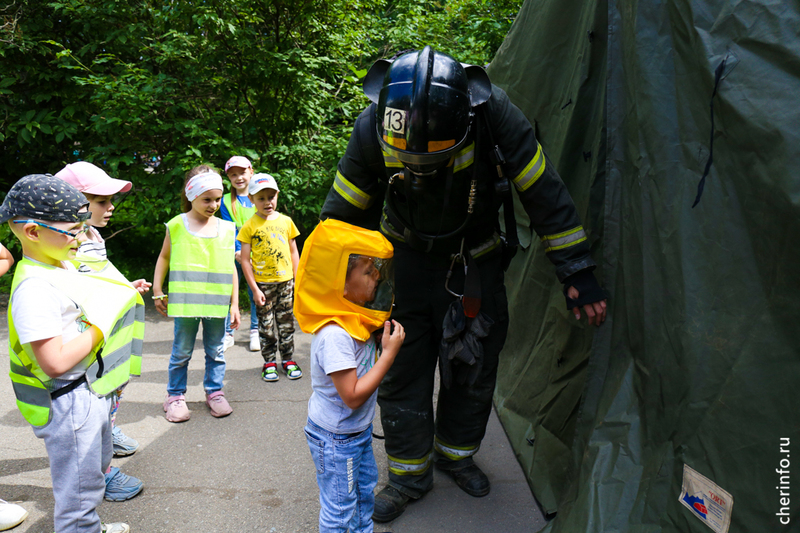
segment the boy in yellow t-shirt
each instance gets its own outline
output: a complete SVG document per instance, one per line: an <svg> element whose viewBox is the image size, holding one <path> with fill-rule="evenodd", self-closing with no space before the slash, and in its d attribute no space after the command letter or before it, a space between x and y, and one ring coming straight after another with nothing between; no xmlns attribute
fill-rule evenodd
<svg viewBox="0 0 800 533"><path fill-rule="evenodd" d="M256 212L242 227L236 239L242 243L241 252L243 273L252 291L254 300L257 306L258 326L262 356L265 362L262 371L262 379L270 382L278 380L276 355L279 348L283 368L288 378L293 380L302 377L302 371L292 359L294 347L293 337L294 327L292 310L293 304L293 289L299 257L295 239L300 233L291 218L276 211L279 190L275 180L270 174L256 174L251 178L248 191L250 200L256 206ZM278 336L274 332L274 326L277 321ZM249 257L250 261L243 260Z"/></svg>

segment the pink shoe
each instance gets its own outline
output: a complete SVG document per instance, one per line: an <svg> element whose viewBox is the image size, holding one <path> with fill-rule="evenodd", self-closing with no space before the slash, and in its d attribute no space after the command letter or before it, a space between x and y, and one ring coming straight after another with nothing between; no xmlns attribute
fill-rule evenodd
<svg viewBox="0 0 800 533"><path fill-rule="evenodd" d="M211 411L211 415L218 418L227 416L232 413L232 409L227 400L226 400L222 391L217 391L207 395L206 402Z"/></svg>
<svg viewBox="0 0 800 533"><path fill-rule="evenodd" d="M178 396L167 396L163 406L165 413L165 417L168 421L176 423L183 422L189 420L191 416L191 413L186 404L184 395L180 395Z"/></svg>

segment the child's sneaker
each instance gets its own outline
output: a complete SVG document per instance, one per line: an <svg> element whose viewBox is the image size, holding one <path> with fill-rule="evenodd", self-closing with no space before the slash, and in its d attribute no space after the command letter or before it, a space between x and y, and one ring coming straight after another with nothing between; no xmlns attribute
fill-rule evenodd
<svg viewBox="0 0 800 533"><path fill-rule="evenodd" d="M178 396L168 396L163 405L166 419L171 422L177 423L186 421L190 419L191 413L186 404L184 395L180 395Z"/></svg>
<svg viewBox="0 0 800 533"><path fill-rule="evenodd" d="M226 350L234 345L234 338L232 334L225 334L223 341L223 351L227 351Z"/></svg>
<svg viewBox="0 0 800 533"><path fill-rule="evenodd" d="M0 500L0 531L4 531L12 528L23 522L29 513L22 507L18 505L6 502L5 500Z"/></svg>
<svg viewBox="0 0 800 533"><path fill-rule="evenodd" d="M277 371L277 366L275 362L263 364L262 373L262 379L269 382L276 381L280 378L279 377Z"/></svg>
<svg viewBox="0 0 800 533"><path fill-rule="evenodd" d="M250 338L249 351L261 351L259 335L257 329L250 329Z"/></svg>
<svg viewBox="0 0 800 533"><path fill-rule="evenodd" d="M284 362L282 366L287 376L291 380L293 380L301 378L303 374L299 366L295 362L290 360L291 361Z"/></svg>
<svg viewBox="0 0 800 533"><path fill-rule="evenodd" d="M211 411L211 415L218 418L225 417L232 413L232 408L226 400L222 391L216 391L206 395L207 397L206 402Z"/></svg>
<svg viewBox="0 0 800 533"><path fill-rule="evenodd" d="M130 529L129 525L124 523L111 523L109 524L102 524L101 533L129 533Z"/></svg>
<svg viewBox="0 0 800 533"><path fill-rule="evenodd" d="M112 430L113 450L113 456L118 457L127 456L131 455L137 451L139 444L136 440L126 436L118 426L114 426Z"/></svg>
<svg viewBox="0 0 800 533"><path fill-rule="evenodd" d="M122 473L118 467L112 467L110 471L105 474L105 481L106 485L104 499L108 501L117 502L129 500L141 492L143 488L143 484L139 479Z"/></svg>

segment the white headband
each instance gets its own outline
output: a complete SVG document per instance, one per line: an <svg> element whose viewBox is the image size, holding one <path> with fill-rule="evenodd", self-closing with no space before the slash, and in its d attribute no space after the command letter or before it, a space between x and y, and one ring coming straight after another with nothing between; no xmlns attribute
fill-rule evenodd
<svg viewBox="0 0 800 533"><path fill-rule="evenodd" d="M191 178L186 185L185 190L187 199L191 202L195 200L199 196L206 191L214 189L223 190L223 184L221 176L213 171L196 175Z"/></svg>

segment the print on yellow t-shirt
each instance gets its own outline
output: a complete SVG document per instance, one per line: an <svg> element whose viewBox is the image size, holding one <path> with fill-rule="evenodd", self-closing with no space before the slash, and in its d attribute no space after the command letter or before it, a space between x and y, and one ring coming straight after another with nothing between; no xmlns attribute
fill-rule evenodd
<svg viewBox="0 0 800 533"><path fill-rule="evenodd" d="M293 278L293 272L290 245L290 241L301 234L289 216L281 214L276 218L268 221L255 214L247 221L238 234L237 239L242 242L249 242L251 246L251 261L253 268L255 281L265 283L283 282Z"/></svg>

